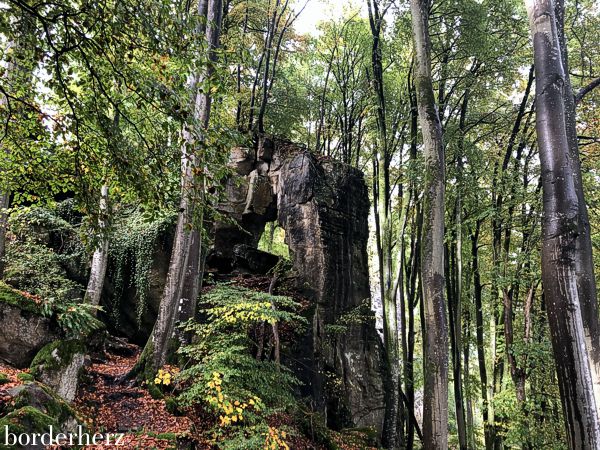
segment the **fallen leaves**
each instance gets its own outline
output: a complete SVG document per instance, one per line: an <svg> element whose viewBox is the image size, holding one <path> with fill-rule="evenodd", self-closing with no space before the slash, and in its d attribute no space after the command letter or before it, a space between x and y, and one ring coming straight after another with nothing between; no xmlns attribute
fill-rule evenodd
<svg viewBox="0 0 600 450"><path fill-rule="evenodd" d="M0 410L3 410L4 405L10 401L11 397L7 391L12 388L21 384L22 384L22 381L18 379L18 375L24 371L0 363L0 373L4 374L8 378L8 382L0 384Z"/></svg>
<svg viewBox="0 0 600 450"><path fill-rule="evenodd" d="M176 437L190 435L193 429L193 423L189 418L175 416L168 411L165 400L152 398L146 389L119 383L119 379L131 369L137 360L138 352L131 356L122 356L107 354L105 361L93 363L86 371L86 380L80 387L75 403L77 409L82 415L91 418L89 425L94 429L109 433L125 433L122 449L150 448L161 449L174 448ZM87 446L86 450L106 448L104 446Z"/></svg>

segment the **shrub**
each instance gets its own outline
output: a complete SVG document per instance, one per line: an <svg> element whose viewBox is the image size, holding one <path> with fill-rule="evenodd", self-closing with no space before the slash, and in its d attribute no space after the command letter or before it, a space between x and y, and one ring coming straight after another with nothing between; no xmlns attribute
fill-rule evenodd
<svg viewBox="0 0 600 450"><path fill-rule="evenodd" d="M185 405L202 404L219 418L212 432L219 444L219 448L236 448L234 442L254 440L264 443L275 436L283 443L282 434L269 429L266 420L269 415L295 405L294 390L298 382L289 369L270 360L257 359L255 353L258 345L249 338L251 330L262 324L285 324L292 328L302 326L306 321L294 312L300 306L288 297L271 295L221 283L213 289L202 299L204 322L189 322L186 327L186 331L193 331L195 338L193 344L182 347L179 351L190 361L190 365L179 374L178 381L185 384L186 388L178 399ZM279 448L285 448L282 443Z"/></svg>
<svg viewBox="0 0 600 450"><path fill-rule="evenodd" d="M6 249L4 280L12 287L31 294L37 298L36 312L49 317L55 315L62 328L71 336L78 336L100 327L101 323L94 317L96 307L81 302L84 287L69 276L69 272L75 266L80 266L85 252L72 225L57 215L51 208L39 207L20 207L11 216L9 221L11 236ZM60 251L53 249L53 241L61 241Z"/></svg>

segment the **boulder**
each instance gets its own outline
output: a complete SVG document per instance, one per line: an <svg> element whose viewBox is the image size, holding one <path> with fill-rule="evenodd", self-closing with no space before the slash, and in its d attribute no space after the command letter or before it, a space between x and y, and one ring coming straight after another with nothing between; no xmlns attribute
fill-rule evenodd
<svg viewBox="0 0 600 450"><path fill-rule="evenodd" d="M233 249L234 256L233 261L233 266L238 270L246 271L255 274L266 274L277 265L280 259L279 257L270 253L260 250L248 245L238 244Z"/></svg>
<svg viewBox="0 0 600 450"><path fill-rule="evenodd" d="M60 329L58 325L53 319L43 316L41 309L34 301L3 283L0 283L0 360L18 368L28 367L36 354L46 344L60 338Z"/></svg>
<svg viewBox="0 0 600 450"><path fill-rule="evenodd" d="M59 340L46 345L37 354L31 364L30 369L30 373L38 380L52 388L58 395L69 402L74 400L77 389L80 372L84 365L86 352L83 343L73 340Z"/></svg>
<svg viewBox="0 0 600 450"><path fill-rule="evenodd" d="M52 425L54 433L74 433L78 431L79 420L75 411L62 399L54 393L48 386L35 382L20 385L8 390L8 395L12 397L11 402L11 409L4 417L0 418L0 449L16 448L23 449L44 449L43 445L8 446L4 445L6 441L5 433L7 429L11 433L18 435L25 433L30 435L34 433L48 433Z"/></svg>

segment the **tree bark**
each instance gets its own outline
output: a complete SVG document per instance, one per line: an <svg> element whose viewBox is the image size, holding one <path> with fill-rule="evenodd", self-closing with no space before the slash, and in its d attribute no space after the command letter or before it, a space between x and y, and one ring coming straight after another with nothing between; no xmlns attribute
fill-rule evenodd
<svg viewBox="0 0 600 450"><path fill-rule="evenodd" d="M568 56L564 28L564 0L557 0L555 6L555 18L561 54L565 85L562 92L564 101L565 121L569 151L569 156L572 166L573 179L578 201L578 230L576 238L576 247L575 258L577 282L581 312L586 342L586 346L594 388L595 399L600 402L600 321L592 249L590 223L584 194L580 163L576 125L576 113L575 108L577 99L573 95L569 74Z"/></svg>
<svg viewBox="0 0 600 450"><path fill-rule="evenodd" d="M198 182L197 172L202 171L201 154L204 143L204 133L210 120L211 98L208 92L197 91L199 82L208 79L212 76L220 34L223 9L222 0L208 0L199 2L198 8L201 24L205 13L207 52L207 64L203 74L192 76L191 82L194 116L194 122L184 128L184 142L182 150L182 167L181 198L173 248L167 278L156 321L152 333L133 372L140 372L143 377L152 376L167 360L178 314L179 306L187 277L194 286L195 280L199 275L198 270L202 265L190 260L201 256L200 249L192 251L194 227L198 233L199 224L195 220L202 208L198 197L202 200L204 184ZM194 131L195 124L200 126ZM193 273L189 272L190 264ZM196 245L200 245L199 238ZM191 259L190 254L195 255Z"/></svg>
<svg viewBox="0 0 600 450"><path fill-rule="evenodd" d="M8 192L0 192L0 280L3 276L3 274L5 265L4 260L6 245L6 236L8 220L8 209L10 205L10 200L11 194Z"/></svg>
<svg viewBox="0 0 600 450"><path fill-rule="evenodd" d="M479 235L481 228L482 220L478 219L475 225L475 229L471 233L471 269L473 280L474 303L475 309L476 331L476 342L480 380L481 384L482 406L482 411L484 430L485 448L489 450L493 447L494 436L493 427L489 420L490 415L488 378L485 354L484 328L483 311L483 289L479 265Z"/></svg>
<svg viewBox="0 0 600 450"><path fill-rule="evenodd" d="M448 329L444 296L444 206L445 164L441 125L434 96L431 72L431 47L428 28L428 0L411 0L412 25L416 56L415 77L419 122L423 134L425 162L425 190L423 202L423 241L421 249L422 281L425 323L424 350L424 400L423 423L424 449L448 449Z"/></svg>
<svg viewBox="0 0 600 450"><path fill-rule="evenodd" d="M550 0L530 0L526 2L533 40L536 76L536 124L542 172L544 216L542 230L542 280L563 409L570 448L600 448L600 425L598 421L592 378L586 348L584 327L581 314L581 300L577 281L579 248L577 238L580 228L580 215L579 196L576 189L565 114L564 90L566 85L561 49L555 18L554 2Z"/></svg>
<svg viewBox="0 0 600 450"><path fill-rule="evenodd" d="M32 61L31 51L35 48L35 41L36 37L34 32L35 18L21 9L17 27L17 35L14 40L7 42L4 51L4 55L10 55L4 71L3 78L8 86L18 85L22 83L25 87L26 96L32 96L34 90L30 87L33 81L33 72L36 61ZM5 266L4 260L6 245L6 235L8 223L8 210L11 200L10 180L2 179L0 185L0 279L2 278ZM9 103L7 95L0 95L0 111ZM5 148L0 140L0 154L9 154L9 149ZM17 117L20 112L12 111L12 115ZM10 117L5 117L7 124Z"/></svg>
<svg viewBox="0 0 600 450"><path fill-rule="evenodd" d="M400 337L398 329L398 311L394 280L392 249L392 230L391 203L390 166L391 158L389 153L386 124L385 101L383 82L383 68L380 38L383 18L379 9L378 0L368 1L369 20L372 36L372 59L373 83L378 105L377 110L378 150L373 154L375 193L378 197L373 202L376 219L377 245L380 279L380 294L383 308L384 342L387 358L386 406L382 439L384 447L392 449L399 448L403 445L401 434L400 367Z"/></svg>
<svg viewBox="0 0 600 450"><path fill-rule="evenodd" d="M106 232L108 209L108 184L103 184L101 188L101 192L99 208L99 217L98 221L99 231L99 236L100 240L93 254L92 258L90 274L84 298L85 302L95 306L99 305L103 288L108 261L109 241Z"/></svg>

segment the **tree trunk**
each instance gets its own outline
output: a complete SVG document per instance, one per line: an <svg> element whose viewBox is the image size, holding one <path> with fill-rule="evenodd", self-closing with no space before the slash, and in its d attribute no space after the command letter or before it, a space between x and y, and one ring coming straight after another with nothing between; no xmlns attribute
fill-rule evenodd
<svg viewBox="0 0 600 450"><path fill-rule="evenodd" d="M484 332L483 309L483 289L479 266L479 235L481 227L481 219L475 223L475 229L471 234L471 249L473 286L476 326L476 341L482 400L482 414L483 418L485 446L488 450L493 448L493 429L489 421L490 412L488 390L488 379L485 352Z"/></svg>
<svg viewBox="0 0 600 450"><path fill-rule="evenodd" d="M109 241L106 232L108 209L108 185L104 184L101 188L101 192L98 223L99 229L99 236L100 240L93 254L90 274L84 298L85 302L95 306L99 305L103 288L108 261Z"/></svg>
<svg viewBox="0 0 600 450"><path fill-rule="evenodd" d="M35 41L36 37L34 32L35 18L27 12L21 10L21 15L17 25L18 33L15 40L6 42L3 51L3 55L8 57L2 79L6 82L5 86L17 86L22 85L27 97L34 96L32 87L34 67L37 61L32 61L30 52L35 48ZM1 179L0 184L0 279L2 278L5 266L4 260L6 247L6 235L8 223L8 209L11 201L10 180ZM9 100L4 91L0 95L0 110L4 109ZM5 155L10 151L2 145L4 139L0 139L0 153ZM26 112L16 110L9 108L11 116L16 117ZM8 124L11 117L2 117L3 127ZM16 98L20 99L23 95L19 94Z"/></svg>
<svg viewBox="0 0 600 450"><path fill-rule="evenodd" d="M579 299L589 361L594 388L595 399L600 402L600 320L596 287L589 218L584 195L578 146L576 124L575 100L570 82L567 47L564 32L564 0L557 0L555 6L555 18L561 53L564 77L563 95L565 112L565 121L569 150L569 156L572 166L573 180L578 200L578 231L576 239L576 245L575 262Z"/></svg>
<svg viewBox="0 0 600 450"><path fill-rule="evenodd" d="M555 19L554 4L552 0L531 0L526 2L533 39L536 76L536 123L542 171L544 216L542 230L542 279L560 391L570 448L600 448L600 429L589 362L587 357L577 278L577 254L580 249L577 243L580 216L579 199L575 184L566 123L564 98L565 76Z"/></svg>
<svg viewBox="0 0 600 450"><path fill-rule="evenodd" d="M5 265L4 260L6 245L6 235L8 219L8 212L7 210L10 205L10 199L11 195L7 192L0 192L0 279L2 278L4 270Z"/></svg>
<svg viewBox="0 0 600 450"><path fill-rule="evenodd" d="M152 376L166 362L173 336L179 307L186 278L193 284L199 275L198 271L201 265L191 261L190 254L201 256L201 251L192 252L193 229L201 226L195 219L202 207L197 200L202 198L204 186L197 179L197 172L202 170L199 152L204 144L204 133L210 118L211 98L208 93L196 92L199 81L210 78L214 70L213 64L216 60L216 50L219 44L223 8L222 0L209 0L207 5L204 0L199 3L198 8L201 24L203 20L202 14L206 14L206 35L208 58L210 62L201 76L196 75L191 78L191 82L194 116L194 123L188 125L184 131L184 142L182 152L182 191L177 225L167 278L156 321L151 335L133 372L141 372L142 377ZM196 122L200 129L193 132ZM187 272L191 264L194 273Z"/></svg>
<svg viewBox="0 0 600 450"><path fill-rule="evenodd" d="M387 357L386 408L382 440L385 448L400 448L403 444L401 434L400 367L400 337L398 329L398 310L395 289L392 252L393 229L391 211L390 158L387 139L385 105L385 98L383 84L383 69L380 38L383 18L380 14L378 0L368 1L369 20L372 36L372 58L373 80L378 107L377 124L379 149L373 154L375 193L378 197L374 201L376 220L377 246L380 277L380 292L383 309L384 341Z"/></svg>
<svg viewBox="0 0 600 450"><path fill-rule="evenodd" d="M428 27L428 2L424 0L411 0L411 11L416 60L415 79L419 120L424 142L425 166L425 190L423 202L423 243L421 248L422 282L425 323L424 350L424 398L423 425L424 447L428 449L448 449L448 329L444 296L444 201L445 167L441 125L435 101L431 74L430 43Z"/></svg>

